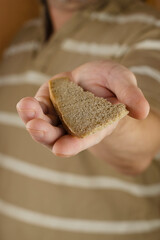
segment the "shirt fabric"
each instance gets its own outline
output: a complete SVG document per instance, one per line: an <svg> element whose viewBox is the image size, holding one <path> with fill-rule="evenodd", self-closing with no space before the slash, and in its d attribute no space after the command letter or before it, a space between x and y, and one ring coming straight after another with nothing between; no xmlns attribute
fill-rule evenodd
<svg viewBox="0 0 160 240"><path fill-rule="evenodd" d="M25 24L22 30L18 33L5 53L0 66L0 161L1 168L0 181L0 211L1 215L0 222L0 240L17 239L26 240L30 239L45 240L53 239L60 240L118 240L160 240L160 162L158 156L154 159L148 169L138 176L127 176L120 173L105 162L97 158L87 150L67 159L54 156L48 149L33 141L25 129L15 110L15 105L21 98L34 95L41 84L57 73L71 70L84 63L96 60L110 60L118 62L133 71L136 76L139 85L153 109L159 112L160 101L160 14L147 5L138 0L105 0L95 5L79 11L56 33L51 36L48 41L44 43L45 35L44 23L42 19L35 19Z"/></svg>

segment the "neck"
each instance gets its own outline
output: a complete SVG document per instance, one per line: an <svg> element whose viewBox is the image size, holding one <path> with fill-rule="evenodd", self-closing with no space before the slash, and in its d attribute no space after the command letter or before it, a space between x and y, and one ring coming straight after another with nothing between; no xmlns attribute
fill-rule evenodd
<svg viewBox="0 0 160 240"><path fill-rule="evenodd" d="M73 15L75 11L73 10L74 11L58 8L54 7L54 6L49 4L49 12L52 24L53 27L55 32L59 30Z"/></svg>

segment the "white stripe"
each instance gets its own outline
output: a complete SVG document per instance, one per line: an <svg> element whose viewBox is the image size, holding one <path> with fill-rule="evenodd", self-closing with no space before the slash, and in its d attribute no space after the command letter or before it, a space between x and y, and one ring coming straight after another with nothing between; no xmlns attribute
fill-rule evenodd
<svg viewBox="0 0 160 240"><path fill-rule="evenodd" d="M143 75L148 76L154 79L159 82L160 82L160 71L157 70L151 67L147 66L133 66L129 68L133 73Z"/></svg>
<svg viewBox="0 0 160 240"><path fill-rule="evenodd" d="M34 20L27 21L24 25L24 27L38 27L42 24L42 20L40 19L32 19Z"/></svg>
<svg viewBox="0 0 160 240"><path fill-rule="evenodd" d="M160 219L148 220L125 221L107 221L85 220L69 218L66 218L49 215L33 211L13 205L2 200L0 200L0 213L4 215L26 223L35 225L51 229L59 229L64 231L68 231L86 233L110 234L133 234L148 233L155 230L159 230L160 226Z"/></svg>
<svg viewBox="0 0 160 240"><path fill-rule="evenodd" d="M128 49L128 46L116 44L110 44L112 45L106 44L98 44L94 42L89 43L87 42L82 42L75 40L71 39L67 39L62 42L61 48L66 51L72 52L76 52L82 54L86 54L98 56L114 56L118 57L123 55Z"/></svg>
<svg viewBox="0 0 160 240"><path fill-rule="evenodd" d="M4 53L4 57L6 57L13 56L13 55L21 53L26 52L32 51L40 49L41 44L39 42L35 41L29 41L31 42L27 42L15 45L10 46Z"/></svg>
<svg viewBox="0 0 160 240"><path fill-rule="evenodd" d="M106 56L110 57L112 56L119 57L123 55L132 48L132 49L136 49L141 50L139 49L156 50L160 50L160 41L156 40L146 40L138 43L132 46L120 45L118 43L116 44L98 44L93 42L89 43L90 42L84 42L76 40L71 39L67 39L62 42L61 48L66 51L79 53L82 54L86 54L98 56Z"/></svg>
<svg viewBox="0 0 160 240"><path fill-rule="evenodd" d="M47 80L51 77L50 76L39 72L33 71L28 71L21 74L15 74L0 76L0 86L11 85L15 85L28 84L32 84L40 86L42 84Z"/></svg>
<svg viewBox="0 0 160 240"><path fill-rule="evenodd" d="M147 196L153 196L160 195L160 183L147 185L137 184L126 182L122 180L109 177L97 176L93 177L85 176L77 175L79 174L64 173L34 165L26 162L21 161L12 157L2 154L0 154L0 165L4 168L9 170L31 178L36 179L54 184L65 185L63 186L74 187L89 189L107 189L123 191L136 196L138 197Z"/></svg>
<svg viewBox="0 0 160 240"><path fill-rule="evenodd" d="M9 125L17 127L24 128L24 124L18 115L18 114L8 112L0 111L0 123L5 125Z"/></svg>
<svg viewBox="0 0 160 240"><path fill-rule="evenodd" d="M157 27L160 27L160 20L159 20L153 16L145 14L141 14L137 13L138 14L122 15L114 15L106 13L102 13L94 12L89 15L89 17L93 20L98 20L102 22L108 22L121 24L132 23L132 22L143 23L153 25Z"/></svg>
<svg viewBox="0 0 160 240"><path fill-rule="evenodd" d="M82 42L71 39L67 39L62 43L61 48L64 50L81 53L82 54L87 54L101 56L114 56L119 57L126 53L130 48L130 46L115 44L98 44L94 42L89 43L87 42ZM4 56L5 57L6 57L25 52L36 50L40 48L40 44L37 42L27 42L29 43L24 43L13 46L12 46L5 51ZM160 41L156 40L146 40L135 45L136 50L137 49L149 49L160 50Z"/></svg>
<svg viewBox="0 0 160 240"><path fill-rule="evenodd" d="M144 41L143 41L135 45L135 49L140 49L155 50L160 50L160 41L158 40L146 40Z"/></svg>

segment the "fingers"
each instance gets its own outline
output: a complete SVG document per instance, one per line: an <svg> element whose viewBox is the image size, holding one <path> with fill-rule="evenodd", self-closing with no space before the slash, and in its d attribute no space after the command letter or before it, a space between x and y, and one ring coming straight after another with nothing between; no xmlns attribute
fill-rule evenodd
<svg viewBox="0 0 160 240"><path fill-rule="evenodd" d="M119 101L125 103L127 107L128 108L130 113L128 114L132 117L136 119L145 119L149 113L150 108L149 105L142 92L140 89L134 86L127 86L129 87L125 87L124 90L122 90L119 97L118 96Z"/></svg>
<svg viewBox="0 0 160 240"><path fill-rule="evenodd" d="M33 119L38 118L45 120L45 121L54 125L57 125L58 123L58 119L57 115L50 113L50 112L54 110L49 110L50 106L48 107L47 103L44 103L44 99L43 97L43 101L39 103L35 98L29 97L27 97L20 100L17 105L17 110L19 115L25 124L29 121Z"/></svg>
<svg viewBox="0 0 160 240"><path fill-rule="evenodd" d="M106 85L110 90L114 92L120 102L124 103L127 107L130 113L129 115L134 118L138 119L142 119L146 118L149 112L149 105L142 92L137 86L137 83L136 78L132 72L131 72L126 68L118 64L111 68L111 69L109 73L108 74Z"/></svg>
<svg viewBox="0 0 160 240"><path fill-rule="evenodd" d="M39 103L41 107L42 108L44 113L47 113L53 115L51 114L56 114L55 110L54 109L53 105L50 100L49 92L48 81L46 82L40 87L35 96L35 98Z"/></svg>
<svg viewBox="0 0 160 240"><path fill-rule="evenodd" d="M17 105L17 110L19 115L26 125L26 128L30 134L33 139L38 142L51 148L57 139L64 135L65 131L62 127L54 127L59 123L59 121L56 115L49 115L51 114L46 115L43 113L47 113L53 111L48 109L48 103L43 100L45 99L39 98L43 101L39 103L36 99L31 97L29 97L21 99ZM52 124L55 125L55 126L52 126Z"/></svg>
<svg viewBox="0 0 160 240"><path fill-rule="evenodd" d="M30 134L33 139L38 142L51 148L56 141L62 136L63 136L65 132L63 128L61 127L57 127L53 126L45 121L41 119L33 119L26 124L26 128Z"/></svg>
<svg viewBox="0 0 160 240"><path fill-rule="evenodd" d="M117 122L113 123L115 124L110 125L104 129L96 133L91 135L84 138L80 138L73 136L69 135L65 135L58 139L53 146L52 151L55 155L63 157L68 157L73 156L84 150L93 146L94 145L98 144L105 136L109 136L113 131L117 125L119 123Z"/></svg>

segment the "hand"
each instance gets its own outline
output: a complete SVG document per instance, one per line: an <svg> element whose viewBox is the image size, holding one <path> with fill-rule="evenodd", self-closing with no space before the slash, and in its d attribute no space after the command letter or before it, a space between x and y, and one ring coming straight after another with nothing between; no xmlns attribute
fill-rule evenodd
<svg viewBox="0 0 160 240"><path fill-rule="evenodd" d="M48 82L46 82L39 89L34 98L30 97L21 99L17 105L17 110L32 138L36 141L50 148L55 155L64 157L76 155L80 152L97 144L102 141L105 137L110 135L119 123L117 122L94 134L84 138L80 138L67 134L58 120L57 116L49 98ZM145 119L149 112L149 105L141 91L137 86L137 82L135 76L126 68L119 64L108 61L100 61L96 62L87 63L77 68L71 72L62 73L52 77L54 78L66 76L86 90L93 92L97 96L105 98L113 103L117 103L120 102L126 104L130 116L137 119Z"/></svg>

